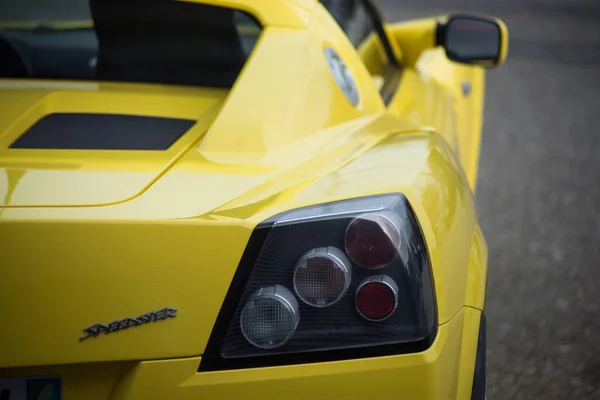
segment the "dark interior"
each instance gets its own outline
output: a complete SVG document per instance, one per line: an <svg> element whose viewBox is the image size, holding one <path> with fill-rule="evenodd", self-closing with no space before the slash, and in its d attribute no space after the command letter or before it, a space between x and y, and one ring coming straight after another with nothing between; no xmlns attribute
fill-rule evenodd
<svg viewBox="0 0 600 400"><path fill-rule="evenodd" d="M41 26L32 30L16 29L0 30L0 77L90 80L136 82L217 87L232 87L257 39L257 35L242 36L237 29L242 25L260 27L252 17L237 10L196 3L168 0L89 0L94 29L56 29L49 26Z"/></svg>

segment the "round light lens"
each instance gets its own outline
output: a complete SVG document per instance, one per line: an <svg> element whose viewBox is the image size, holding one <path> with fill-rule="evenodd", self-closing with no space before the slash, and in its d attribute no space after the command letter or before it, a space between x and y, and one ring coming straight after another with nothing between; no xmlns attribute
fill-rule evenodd
<svg viewBox="0 0 600 400"><path fill-rule="evenodd" d="M343 297L351 281L351 265L346 255L340 250L334 247L324 247L311 250L301 258L296 266L293 279L295 292L302 301L311 306L320 308L333 305Z"/></svg>
<svg viewBox="0 0 600 400"><path fill-rule="evenodd" d="M362 281L358 287L356 297L356 303L359 313L366 319L372 321L381 321L390 317L396 309L398 302L398 288L395 282L390 277L383 275L368 278Z"/></svg>
<svg viewBox="0 0 600 400"><path fill-rule="evenodd" d="M353 220L346 230L345 243L346 250L351 259L360 266L373 269L384 267L390 264L394 259L398 253L400 245L400 233L392 221L386 217L379 214L368 214L357 218Z"/></svg>
<svg viewBox="0 0 600 400"><path fill-rule="evenodd" d="M266 349L273 349L284 345L293 335L299 323L299 316L298 303L292 292L283 286L276 285L260 289L252 295L242 311L240 320L241 330L245 338L253 345L259 348Z"/></svg>

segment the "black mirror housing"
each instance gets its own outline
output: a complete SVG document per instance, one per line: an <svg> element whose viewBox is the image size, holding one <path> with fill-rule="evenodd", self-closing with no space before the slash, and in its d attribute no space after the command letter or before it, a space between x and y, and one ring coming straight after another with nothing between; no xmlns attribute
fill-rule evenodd
<svg viewBox="0 0 600 400"><path fill-rule="evenodd" d="M447 57L453 61L465 64L473 64L485 67L493 67L504 62L508 47L508 32L503 22L495 18L469 15L450 15L446 21L437 25L436 38L436 45L444 47Z"/></svg>

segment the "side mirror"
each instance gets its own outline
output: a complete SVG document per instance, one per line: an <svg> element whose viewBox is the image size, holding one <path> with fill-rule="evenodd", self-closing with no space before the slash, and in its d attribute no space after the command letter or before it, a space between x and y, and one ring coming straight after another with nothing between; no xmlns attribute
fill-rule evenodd
<svg viewBox="0 0 600 400"><path fill-rule="evenodd" d="M485 67L493 67L503 63L506 58L508 47L508 32L503 22L495 18L465 15L450 15L446 22L437 25L436 39L437 45L444 47L446 55L449 59L459 63L479 65Z"/></svg>

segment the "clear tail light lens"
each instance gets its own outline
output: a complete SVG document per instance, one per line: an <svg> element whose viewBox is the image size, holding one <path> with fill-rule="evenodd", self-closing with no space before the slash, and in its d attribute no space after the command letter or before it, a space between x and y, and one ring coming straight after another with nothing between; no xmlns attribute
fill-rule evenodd
<svg viewBox="0 0 600 400"><path fill-rule="evenodd" d="M281 346L287 342L292 336L298 325L300 317L298 307L298 303L292 292L280 285L270 286L271 287L262 288L253 294L245 305L240 318L240 325L242 333L249 343L259 348L266 349L273 349Z"/></svg>
<svg viewBox="0 0 600 400"><path fill-rule="evenodd" d="M334 247L325 247L312 250L302 257L296 267L293 279L294 287L295 291L299 298L307 304L316 307L327 307L333 305L342 298L351 282L351 264L346 255L340 250Z"/></svg>
<svg viewBox="0 0 600 400"><path fill-rule="evenodd" d="M399 193L348 200L298 209L278 215L262 223L255 229L223 305L202 360L201 370L224 369L354 358L422 351L430 346L437 331L437 316L430 264L423 236L415 216L406 198Z"/></svg>

